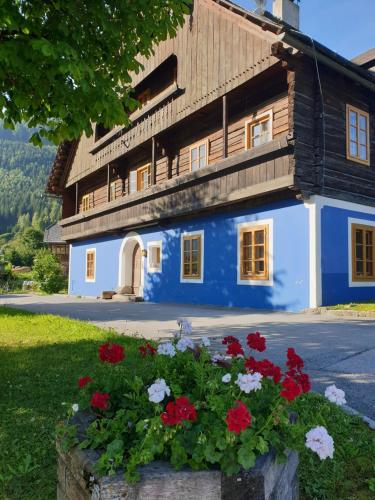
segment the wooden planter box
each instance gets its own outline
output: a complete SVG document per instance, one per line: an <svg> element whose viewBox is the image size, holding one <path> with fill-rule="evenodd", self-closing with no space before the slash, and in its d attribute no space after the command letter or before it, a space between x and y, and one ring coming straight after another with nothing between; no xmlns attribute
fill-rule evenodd
<svg viewBox="0 0 375 500"><path fill-rule="evenodd" d="M177 472L166 462L155 462L139 468L141 479L139 483L129 485L124 479L123 471L118 471L117 475L100 477L94 473L93 467L100 455L96 450L80 450L76 448L67 453L63 453L57 444L58 460L58 471L57 500L181 500L298 500L299 494L297 471L298 461L298 454L294 452L289 452L286 463L277 465L272 452L258 458L254 467L248 471L244 471L237 475L229 477L216 470L193 471L187 467ZM94 417L79 413L72 420L77 426L79 439L84 439L85 430Z"/></svg>
<svg viewBox="0 0 375 500"><path fill-rule="evenodd" d="M297 472L298 456L296 452L289 453L287 462L281 465L277 465L272 454L268 454L258 458L254 467L249 471L230 477L225 476L219 471L193 471L187 468L177 472L167 463L155 462L140 468L141 474L141 482L129 486L124 479L122 471L113 476L97 477L93 472L93 465L100 455L94 450L75 450L66 454L58 452L58 475L57 500L117 500L121 499L134 500L225 500L299 500Z"/></svg>

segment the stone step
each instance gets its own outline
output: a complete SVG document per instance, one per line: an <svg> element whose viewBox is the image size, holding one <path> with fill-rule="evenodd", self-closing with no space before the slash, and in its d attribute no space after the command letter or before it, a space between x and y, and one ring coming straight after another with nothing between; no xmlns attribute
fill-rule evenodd
<svg viewBox="0 0 375 500"><path fill-rule="evenodd" d="M114 300L118 300L124 302L143 302L144 299L141 297L137 296L134 294L115 294L112 299Z"/></svg>

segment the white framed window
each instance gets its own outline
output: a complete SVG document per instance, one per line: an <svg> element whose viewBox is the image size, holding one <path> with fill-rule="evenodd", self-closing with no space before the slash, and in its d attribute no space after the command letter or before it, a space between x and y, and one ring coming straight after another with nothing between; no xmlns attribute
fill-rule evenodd
<svg viewBox="0 0 375 500"><path fill-rule="evenodd" d="M195 171L205 167L208 165L208 140L204 140L198 143L197 143L190 147L190 170Z"/></svg>
<svg viewBox="0 0 375 500"><path fill-rule="evenodd" d="M204 279L204 233L203 229L198 231L181 233L181 253L180 276L180 283L203 283Z"/></svg>
<svg viewBox="0 0 375 500"><path fill-rule="evenodd" d="M152 241L147 244L147 253L148 261L147 259L148 271L151 273L162 272L162 240L158 241Z"/></svg>
<svg viewBox="0 0 375 500"><path fill-rule="evenodd" d="M375 287L375 221L353 218L348 218L348 273L349 287Z"/></svg>
<svg viewBox="0 0 375 500"><path fill-rule="evenodd" d="M109 201L114 201L116 198L116 182L115 180L110 183L109 197Z"/></svg>
<svg viewBox="0 0 375 500"><path fill-rule="evenodd" d="M86 262L85 277L85 281L88 282L95 282L96 274L96 249L94 248L89 248L91 249L86 249Z"/></svg>
<svg viewBox="0 0 375 500"><path fill-rule="evenodd" d="M370 165L370 118L369 113L347 104L346 108L347 118L346 130L347 136L347 159L366 165Z"/></svg>
<svg viewBox="0 0 375 500"><path fill-rule="evenodd" d="M245 149L251 149L271 141L273 138L273 116L272 109L266 112L259 115L254 115L254 117L249 120L245 122Z"/></svg>
<svg viewBox="0 0 375 500"><path fill-rule="evenodd" d="M131 194L137 192L137 171L135 170L129 172L129 194Z"/></svg>
<svg viewBox="0 0 375 500"><path fill-rule="evenodd" d="M246 222L237 224L237 285L273 286L273 219L258 220Z"/></svg>

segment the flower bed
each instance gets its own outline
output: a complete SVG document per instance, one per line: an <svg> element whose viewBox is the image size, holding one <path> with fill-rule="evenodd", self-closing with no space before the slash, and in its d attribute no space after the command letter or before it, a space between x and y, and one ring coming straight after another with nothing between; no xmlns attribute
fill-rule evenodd
<svg viewBox="0 0 375 500"><path fill-rule="evenodd" d="M135 370L130 370L127 365L126 354L122 346L117 344L103 344L99 350L99 362L94 374L83 374L78 383L78 402L72 405L71 416L80 409L90 412L95 419L86 429L84 439L78 438L74 422L61 426L58 433L63 452L73 445L100 451L93 471L103 475L115 475L119 468L123 468L127 483L140 481L140 467L157 460L168 462L177 470L187 466L194 470L221 470L223 474L230 476L253 468L258 457L272 451L280 461L286 460L287 450L297 450L305 445L324 459L333 457L334 443L324 426L309 428L289 410L291 403L302 394L310 390L309 376L303 372L304 362L292 347L288 349L285 370L259 355L266 350L266 339L257 332L247 335L248 354L237 338L230 336L223 339L227 355L212 355L209 349L209 339L203 338L197 346L190 338L191 326L185 322L180 322L181 332L173 341L159 344L149 342L139 347L139 361ZM341 404L344 396L338 389L331 387L328 395L331 401ZM321 423L317 414L316 423Z"/></svg>

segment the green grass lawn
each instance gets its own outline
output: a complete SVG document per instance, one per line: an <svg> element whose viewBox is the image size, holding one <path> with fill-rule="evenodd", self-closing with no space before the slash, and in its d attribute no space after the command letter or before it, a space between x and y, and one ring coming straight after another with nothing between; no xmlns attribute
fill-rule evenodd
<svg viewBox="0 0 375 500"><path fill-rule="evenodd" d="M366 311L365 312L371 311L375 312L375 300L373 301L355 303L341 304L330 306L329 305L328 309L339 310L362 311Z"/></svg>
<svg viewBox="0 0 375 500"><path fill-rule="evenodd" d="M24 499L51 500L56 497L56 461L54 443L55 424L66 416L65 402L71 403L75 396L77 379L88 372L97 354L98 346L106 340L113 339L116 335L86 323L62 318L50 315L37 315L13 309L0 307L0 384L1 388L0 409L0 499ZM124 344L129 357L139 342L135 339L116 337L116 341Z"/></svg>
<svg viewBox="0 0 375 500"><path fill-rule="evenodd" d="M92 372L92 361L97 355L98 346L104 341L114 339L125 346L129 363L139 342L135 339L120 337L87 323L71 320L49 315L37 315L8 308L0 307L0 384L1 388L0 409L0 500L20 499L51 500L56 497L56 461L54 439L55 424L66 416L65 402L69 404L75 399L77 378ZM317 395L307 395L296 403L297 412L313 419L319 412L322 420L322 425L326 424L337 445L334 460L321 461L307 449L302 452L300 471L302 499L347 500L369 500L375 498L375 492L370 491L368 481L372 479L375 484L375 434L357 418L350 417Z"/></svg>

